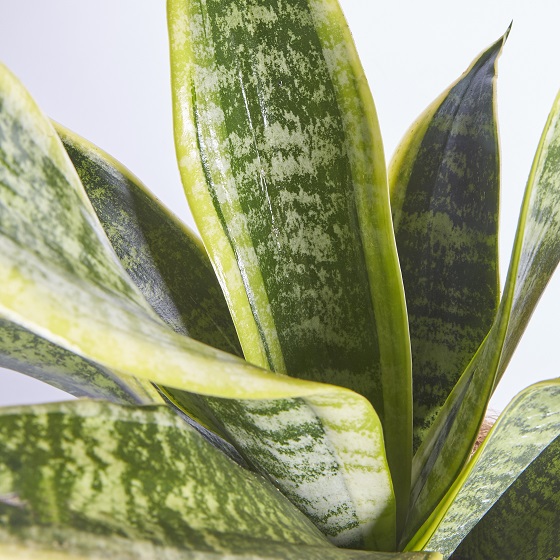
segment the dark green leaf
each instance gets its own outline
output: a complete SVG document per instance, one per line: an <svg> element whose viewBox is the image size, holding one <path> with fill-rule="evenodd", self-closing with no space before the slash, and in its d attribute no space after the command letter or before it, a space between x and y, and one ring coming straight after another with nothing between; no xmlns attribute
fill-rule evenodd
<svg viewBox="0 0 560 560"><path fill-rule="evenodd" d="M0 315L90 360L121 373L153 381L159 385L226 399L272 400L306 398L309 413L316 416L324 437L311 440L302 450L311 465L319 464L317 451L330 456L337 466L337 473L318 474L323 486L302 483L299 472L293 470L289 446L300 443L291 425L298 425L300 417L280 414L271 419L275 429L282 427L286 436L278 457L293 491L309 498L313 509L318 503L329 513L321 521L341 540L367 545L380 542L385 549L394 549L394 498L379 418L365 398L347 389L278 375L176 332L164 324L132 282L112 249L56 132L23 87L8 70L0 65L0 97L7 116L4 121L15 123L5 143L10 160L1 167L8 180L0 191ZM44 173L45 165L53 171L49 176Z"/></svg>
<svg viewBox="0 0 560 560"><path fill-rule="evenodd" d="M414 411L414 444L417 449L452 389L492 325L498 305L498 238L499 158L495 103L496 62L505 40L504 36L476 59L464 75L435 101L410 129L398 149L391 166L390 179L396 238L404 282L410 326L413 363Z"/></svg>
<svg viewBox="0 0 560 560"><path fill-rule="evenodd" d="M451 558L455 560L492 560L499 558L542 560L553 560L560 555L560 435L551 443L519 477L468 535Z"/></svg>
<svg viewBox="0 0 560 560"><path fill-rule="evenodd" d="M409 520L409 538L415 533L443 497L466 462L475 440L490 397L524 331L526 324L560 259L560 94L554 103L539 144L527 186L503 298L495 321L490 332L447 400L430 432L414 458L412 504Z"/></svg>
<svg viewBox="0 0 560 560"><path fill-rule="evenodd" d="M478 453L468 464L436 511L418 533L413 548L436 550L448 557L464 539L471 541L476 540L468 535L475 526L484 527L486 534L492 531L487 525L488 511L505 498L518 484L517 480L534 467L541 457L560 435L560 380L542 382L526 389L518 395L500 416ZM560 523L560 503L552 508L542 501L542 507L548 516L556 517L556 524ZM537 549L535 543L547 541L551 534L547 524L542 525L542 534L530 540ZM495 558L524 557L511 546L506 554L495 554ZM499 541L504 532L509 534L508 540L514 539L509 527L506 531L497 531L492 538ZM550 483L554 484L552 479L558 476L559 465L549 471ZM521 532L524 542L526 534Z"/></svg>

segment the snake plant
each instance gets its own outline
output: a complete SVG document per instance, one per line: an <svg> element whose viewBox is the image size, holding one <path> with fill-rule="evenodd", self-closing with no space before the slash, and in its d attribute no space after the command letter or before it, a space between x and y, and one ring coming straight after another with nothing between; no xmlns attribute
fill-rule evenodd
<svg viewBox="0 0 560 560"><path fill-rule="evenodd" d="M504 411L473 458L469 458L491 396L560 257L560 96L554 103L531 168L505 287L500 295L497 244L500 172L496 111L496 64L508 33L491 46L414 122L387 167L374 104L348 29L336 0L168 0L175 140L182 180L202 241L158 201L137 178L105 152L45 116L16 77L0 65L0 365L36 377L81 398L72 402L0 409L0 559L322 559L548 559L560 554L560 380L542 382L523 390Z"/></svg>

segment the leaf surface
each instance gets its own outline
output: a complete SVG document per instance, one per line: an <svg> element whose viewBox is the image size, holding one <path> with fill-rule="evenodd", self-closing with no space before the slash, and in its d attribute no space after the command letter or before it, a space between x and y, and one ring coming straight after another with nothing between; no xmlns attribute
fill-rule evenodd
<svg viewBox="0 0 560 560"><path fill-rule="evenodd" d="M493 557L524 557L512 544L517 539L511 527L498 529L490 523L488 513L502 498L506 499L510 491L521 484L518 480L537 467L540 458L560 436L560 380L553 380L539 383L528 388L518 395L500 416L477 455L471 460L427 524L418 533L419 538L413 547L439 551L448 558L464 539L471 541L475 538L469 535L476 524L481 526L475 530L492 536L492 540L508 542L507 552L501 556L495 553ZM551 504L544 500L538 500L539 506L553 522L560 523L558 502L554 506L554 492L550 492ZM531 540L533 546L557 535L547 524L543 524L541 533ZM558 466L550 468L548 475L551 485L558 474ZM535 512L528 508L526 522L530 524ZM527 534L521 530L522 542L527 540ZM548 495L548 490L546 486L540 490ZM430 538L431 526L436 530ZM481 543L480 550L485 550L486 545ZM538 556L536 548L533 552Z"/></svg>
<svg viewBox="0 0 560 560"><path fill-rule="evenodd" d="M558 512L560 511L560 437L557 437L514 482L464 540L451 558L455 560L467 559L471 560L489 560L495 558L529 558L537 560L549 560L558 556L560 549L560 521Z"/></svg>
<svg viewBox="0 0 560 560"><path fill-rule="evenodd" d="M253 400L306 398L320 423L323 436L311 442L307 448L309 465L323 466L317 459L317 446L337 468L327 476L319 473L324 484L318 497L315 487L302 484L297 471L289 474L291 489L301 492L314 508L318 502L327 513L319 521L326 533L343 543L394 549L395 522L393 493L379 418L365 398L346 389L288 377L267 371L234 356L173 331L156 314L126 273L108 241L56 132L21 85L6 69L2 68L0 80L1 123L9 123L2 131L0 141L6 154L2 169L6 179L0 191L0 316L112 371L155 382L159 385L219 398ZM298 417L280 415L286 436L284 457L277 454L285 472L289 471L289 446L298 439L289 424L299 422ZM354 448L352 438L356 426L360 426L359 449Z"/></svg>
<svg viewBox="0 0 560 560"><path fill-rule="evenodd" d="M289 0L285 2L245 0L217 1L173 0L168 3L176 145L182 178L192 211L224 289L247 361L278 372L347 387L367 397L382 419L397 500L403 515L409 488L411 447L411 401L410 352L403 292L392 229L384 158L376 112L347 26L336 0Z"/></svg>
<svg viewBox="0 0 560 560"><path fill-rule="evenodd" d="M396 239L404 282L410 327L413 362L414 412L414 442L417 449L446 399L492 325L497 309L499 296L497 230L498 226L499 172L499 155L495 97L496 63L507 34L476 59L460 79L434 101L412 126L397 149L389 172Z"/></svg>
<svg viewBox="0 0 560 560"><path fill-rule="evenodd" d="M528 181L504 292L497 316L490 332L447 400L429 434L414 458L412 504L409 520L409 539L423 523L445 494L462 468L474 443L492 391L501 377L535 307L541 294L560 260L560 95L555 101L539 144Z"/></svg>
<svg viewBox="0 0 560 560"><path fill-rule="evenodd" d="M161 402L161 398L149 382L128 376L123 376L83 358L11 321L0 318L0 366L22 373L51 385L74 396L96 398L124 404L146 404Z"/></svg>
<svg viewBox="0 0 560 560"><path fill-rule="evenodd" d="M0 505L1 533L0 557L10 552L17 558L33 550L34 558L156 558L167 559L198 558L321 558L332 559L357 558L417 560L440 557L423 553L407 554L383 554L338 550L265 479L238 466L210 445L166 407L128 407L86 400L67 403L0 409Z"/></svg>

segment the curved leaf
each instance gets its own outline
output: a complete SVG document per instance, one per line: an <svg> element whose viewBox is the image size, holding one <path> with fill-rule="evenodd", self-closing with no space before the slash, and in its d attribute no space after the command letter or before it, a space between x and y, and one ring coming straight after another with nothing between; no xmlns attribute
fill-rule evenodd
<svg viewBox="0 0 560 560"><path fill-rule="evenodd" d="M162 323L124 271L107 240L58 136L24 89L5 68L0 74L0 99L7 116L0 121L14 123L2 131L1 142L10 152L8 161L2 163L7 178L0 191L0 315L82 356L114 371L153 381L157 384L200 394L231 399L259 399L306 398L327 434L337 437L316 442L336 459L337 474L324 478L323 494L311 496L314 502L328 500L327 511L340 513L341 505L350 501L351 506L341 525L330 515L323 521L341 542L354 543L358 533L360 546L377 543L387 549L394 548L394 500L379 419L367 399L346 389L271 373L174 331ZM357 450L348 444L356 426L364 426L359 438L364 447ZM290 422L298 423L298 418L282 417L290 445ZM316 454L312 444L307 452L311 464ZM338 495L333 489L345 488L345 495ZM299 473L293 472L291 476L295 481ZM48 227L51 219L55 220L53 227ZM303 493L309 489L300 484Z"/></svg>
<svg viewBox="0 0 560 560"><path fill-rule="evenodd" d="M241 351L226 303L209 260L200 240L168 210L157 199L131 172L99 148L55 122L55 127L74 166L90 201L111 244L123 267L156 313L175 331L225 351L241 355Z"/></svg>
<svg viewBox="0 0 560 560"><path fill-rule="evenodd" d="M186 558L321 559L424 560L441 558L439 554L413 553L382 554L340 550L329 544L322 534L264 479L240 467L221 454L165 407L126 407L91 401L77 401L60 404L0 409L0 557L9 552L12 559L33 553L33 558L120 558L181 559Z"/></svg>
<svg viewBox="0 0 560 560"><path fill-rule="evenodd" d="M403 276L410 325L413 366L415 449L419 446L441 407L492 325L497 310L499 295L498 266L498 243L499 155L495 100L496 62L508 33L481 54L459 80L441 95L412 126L397 149L389 172L396 239Z"/></svg>
<svg viewBox="0 0 560 560"><path fill-rule="evenodd" d="M74 166L90 201L110 242L124 269L160 318L175 331L220 349L241 355L241 350L226 303L207 255L199 239L161 204L131 172L102 150L55 122L55 127ZM200 396L172 388L158 387L162 394L175 405L218 434L224 435L223 429Z"/></svg>
<svg viewBox="0 0 560 560"><path fill-rule="evenodd" d="M384 157L375 109L344 18L335 0L290 0L286 2L245 0L216 1L172 0L168 3L176 144L182 177L191 209L223 286L247 361L279 372L347 387L367 397L381 417L400 511L403 515L409 488L411 447L410 352L404 299L391 222Z"/></svg>
<svg viewBox="0 0 560 560"><path fill-rule="evenodd" d="M427 524L422 527L413 548L436 550L448 557L469 534L477 523L482 527L488 524L485 515L502 497L506 498L518 479L533 468L535 462L560 435L560 379L531 386L518 395L500 416L475 457L471 460ZM503 537L509 540L509 547L503 555L496 554L488 557L524 557L513 548L514 537L511 528L495 532L492 538L497 541ZM539 508L546 511L560 524L559 507L545 507L545 501L539 501ZM551 531L542 526L543 534L532 540L534 553L537 557L536 543L546 540L547 536L554 538ZM557 468L551 468L548 474L551 480L558 475ZM492 525L484 531L493 532ZM526 532L521 533L526 541ZM510 533L507 538L504 533Z"/></svg>
<svg viewBox="0 0 560 560"><path fill-rule="evenodd" d="M414 457L412 505L409 521L409 538L414 534L445 494L467 459L474 443L491 394L502 374L548 281L560 260L560 94L556 99L543 132L528 182L504 293L496 319L489 334L450 395L426 439Z"/></svg>
<svg viewBox="0 0 560 560"><path fill-rule="evenodd" d="M490 560L496 558L530 558L536 560L551 560L558 556L560 549L560 521L559 517L560 505L560 437L557 437L531 464L508 489L508 490L467 536L452 557L453 560Z"/></svg>
<svg viewBox="0 0 560 560"><path fill-rule="evenodd" d="M210 445L166 407L132 408L91 401L74 401L69 403L32 407L15 407L0 410L0 496L2 525L16 536L23 530L37 524L54 527L61 526L102 536L123 536L181 549L219 552L222 545L225 552L243 552L243 543L272 542L319 546L327 546L324 536L264 479L238 466Z"/></svg>
<svg viewBox="0 0 560 560"><path fill-rule="evenodd" d="M97 398L123 404L149 404L161 402L161 398L149 382L128 376L122 376L83 358L57 345L10 321L0 318L0 366L28 375L77 397Z"/></svg>

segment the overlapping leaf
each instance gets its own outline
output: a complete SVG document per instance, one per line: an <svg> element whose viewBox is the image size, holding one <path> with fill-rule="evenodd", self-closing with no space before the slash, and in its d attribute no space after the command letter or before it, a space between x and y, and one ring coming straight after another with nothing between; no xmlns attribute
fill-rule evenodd
<svg viewBox="0 0 560 560"><path fill-rule="evenodd" d="M414 534L445 494L467 459L492 392L503 372L547 283L560 260L560 95L556 100L550 114L539 145L528 182L504 293L496 319L488 336L474 357L451 394L426 439L414 458L412 505L409 521L409 539Z"/></svg>
<svg viewBox="0 0 560 560"><path fill-rule="evenodd" d="M498 305L498 278L497 241L499 182L499 159L495 104L496 62L505 39L505 35L476 59L463 76L436 100L413 125L398 148L391 165L390 182L396 237L405 288L410 326L413 367L415 449L419 446L441 407L492 325Z"/></svg>
<svg viewBox="0 0 560 560"><path fill-rule="evenodd" d="M487 512L500 500L508 498L511 488L520 486L519 477L528 476L541 457L560 435L560 381L554 380L529 387L516 397L499 418L477 455L467 466L446 497L418 533L413 547L439 551L447 558L472 531L475 526L492 540L508 542L507 549L502 555L496 554L492 557L523 557L511 528L496 528L487 516ZM536 548L547 541L548 546L555 541L559 533L544 523L541 528L543 534L537 539L531 540L535 558L547 556ZM550 492L551 503L547 504L546 500L537 500L539 509L545 516L553 519L558 509L554 492ZM529 508L526 513L525 522L530 525L535 512ZM558 469L554 467L548 470L552 485ZM551 485L543 485L539 491L548 493ZM488 544L480 541L480 549L484 551ZM526 541L526 532L520 531L521 540ZM477 540L472 536L468 536L469 541ZM556 493L556 500L560 499L560 493Z"/></svg>
<svg viewBox="0 0 560 560"><path fill-rule="evenodd" d="M375 109L347 27L337 2L237 0L224 1L171 0L169 9L176 144L183 180L193 214L218 273L247 359L275 371L348 387L369 398L382 420L398 502L403 515L409 488L411 391L408 334L402 287L392 231L384 158Z"/></svg>
<svg viewBox="0 0 560 560"><path fill-rule="evenodd" d="M107 240L72 165L54 130L19 83L6 69L1 69L0 88L4 180L0 193L0 284L0 308L2 317L113 371L153 381L160 385L222 398L252 399L307 398L320 423L323 436L308 446L308 458L315 458L315 442L328 452L336 470L322 477L321 496L297 479L297 473L292 473L290 483L294 492L301 491L314 506L328 496L327 514L321 521L334 537L364 546L370 544L389 549L394 546L394 504L379 418L363 397L344 389L270 373L233 356L177 333L162 323L127 275ZM359 434L359 450L349 436L356 428ZM287 434L291 418L283 416ZM334 491L343 487L346 493L341 496Z"/></svg>
<svg viewBox="0 0 560 560"><path fill-rule="evenodd" d="M0 414L0 510L1 530L0 558L16 558L33 553L34 558L64 559L91 558L156 558L164 560L228 558L277 559L302 558L396 560L424 560L441 558L439 554L381 554L339 550L331 545L317 529L265 479L238 466L214 448L166 407L126 407L91 401L1 409Z"/></svg>
<svg viewBox="0 0 560 560"><path fill-rule="evenodd" d="M161 402L161 398L149 382L128 376L122 376L83 358L11 321L0 318L0 366L31 376L77 397L85 397L98 398L124 404L146 404Z"/></svg>

